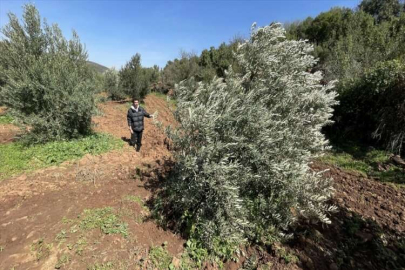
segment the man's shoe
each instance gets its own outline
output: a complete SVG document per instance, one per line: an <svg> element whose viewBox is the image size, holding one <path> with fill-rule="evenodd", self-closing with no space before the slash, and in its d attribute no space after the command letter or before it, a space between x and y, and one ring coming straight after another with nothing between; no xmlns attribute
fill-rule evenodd
<svg viewBox="0 0 405 270"><path fill-rule="evenodd" d="M136 152L139 152L140 150L140 146L137 145L136 148Z"/></svg>

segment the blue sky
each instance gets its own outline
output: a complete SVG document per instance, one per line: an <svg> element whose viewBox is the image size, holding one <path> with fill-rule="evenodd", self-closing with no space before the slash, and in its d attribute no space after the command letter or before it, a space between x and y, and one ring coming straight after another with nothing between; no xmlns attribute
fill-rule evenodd
<svg viewBox="0 0 405 270"><path fill-rule="evenodd" d="M359 4L360 0L342 0L338 1L330 0L238 1L215 1L209 0L191 1L158 1L66 0L62 1L54 0L42 1L29 1L36 5L42 17L47 19L48 23L57 23L66 37L70 37L73 28L77 31L82 41L86 46L90 60L106 66L119 68L123 65L137 52L141 54L143 66L152 66L156 64L163 68L167 61L178 57L180 50L191 51L199 54L202 50L228 41L236 35L248 36L251 24L256 21L259 26L264 26L274 21L287 22L304 19L309 16L314 16L335 6L341 6L353 8ZM11 12L16 14L20 17L22 13L22 5L28 1L14 1L0 0L0 26L3 27L8 21L7 13Z"/></svg>

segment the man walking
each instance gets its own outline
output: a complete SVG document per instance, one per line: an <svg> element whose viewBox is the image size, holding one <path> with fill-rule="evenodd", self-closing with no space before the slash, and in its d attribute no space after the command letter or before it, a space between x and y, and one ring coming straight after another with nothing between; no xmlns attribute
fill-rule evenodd
<svg viewBox="0 0 405 270"><path fill-rule="evenodd" d="M135 146L136 144L136 151L139 152L142 144L142 135L144 128L144 119L145 115L148 118L152 118L153 116L146 112L143 108L139 106L139 100L137 99L133 99L133 104L129 110L128 109L127 118L128 124L131 134L131 145Z"/></svg>

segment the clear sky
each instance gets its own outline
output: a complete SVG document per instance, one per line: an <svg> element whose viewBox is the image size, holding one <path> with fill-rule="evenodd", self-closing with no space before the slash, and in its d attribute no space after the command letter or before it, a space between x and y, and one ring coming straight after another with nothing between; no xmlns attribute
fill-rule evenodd
<svg viewBox="0 0 405 270"><path fill-rule="evenodd" d="M217 47L221 42L227 42L236 35L242 35L248 37L251 24L256 21L259 26L264 26L274 21L285 23L304 19L309 16L313 17L336 6L354 8L359 4L360 0L287 0L247 1L216 1L210 0L190 1L156 1L68 0L30 1L36 5L42 17L47 19L48 23L57 23L62 30L65 37L70 37L72 28L77 31L82 41L86 46L90 60L106 66L119 68L123 65L137 52L141 54L143 66L152 66L156 64L163 68L167 61L178 57L180 50L191 51L199 54L202 50L213 46ZM22 5L28 1L11 0L0 0L0 27L8 23L7 13L11 12L20 17L22 13Z"/></svg>

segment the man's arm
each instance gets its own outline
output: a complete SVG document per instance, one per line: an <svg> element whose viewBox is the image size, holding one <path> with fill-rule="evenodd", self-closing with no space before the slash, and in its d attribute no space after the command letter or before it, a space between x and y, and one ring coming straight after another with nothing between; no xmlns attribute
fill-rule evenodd
<svg viewBox="0 0 405 270"><path fill-rule="evenodd" d="M148 113L147 112L144 108L143 110L144 112L144 116L146 116L148 118L152 118L153 116Z"/></svg>
<svg viewBox="0 0 405 270"><path fill-rule="evenodd" d="M131 135L133 133L132 128L132 122L130 114L130 110L128 110L127 116L127 120L130 132L131 132Z"/></svg>

